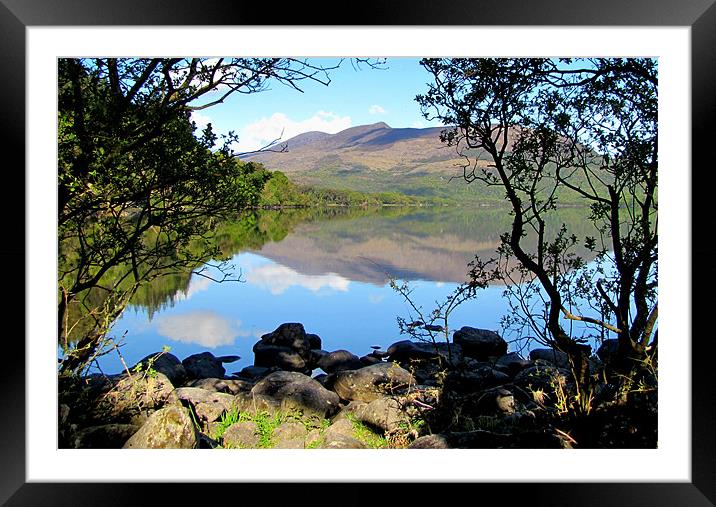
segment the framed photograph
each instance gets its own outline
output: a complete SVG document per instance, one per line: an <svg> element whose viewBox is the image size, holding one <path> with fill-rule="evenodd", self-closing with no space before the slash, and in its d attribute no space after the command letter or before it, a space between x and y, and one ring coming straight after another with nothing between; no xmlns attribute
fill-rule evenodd
<svg viewBox="0 0 716 507"><path fill-rule="evenodd" d="M608 3L555 1L491 3L466 1L418 6L406 1L367 4L342 22L327 15L318 21L304 4L269 11L265 6L174 2L168 7L137 2L68 2L0 0L4 153L17 154L14 188L24 188L24 231L3 250L9 262L24 256L25 342L8 340L6 353L11 359L2 370L6 406L0 450L5 465L0 498L9 505L108 505L158 501L168 482L184 498L202 498L209 487L221 492L213 500L248 491L288 501L298 495L314 500L326 492L359 504L378 483L407 500L456 487L468 494L509 493L510 500L548 505L715 505L716 496L711 367L714 346L700 323L709 310L707 255L714 253L708 243L709 127L713 122L716 9L710 0ZM270 208L301 208L301 202L260 201L267 219L258 228L263 236L244 240L259 247L237 250L222 244L218 251L229 258L245 251L239 276L251 291L245 314L256 314L260 305L273 305L268 295L296 294L289 304L304 311L306 341L320 340L309 349L346 349L350 344L325 342L345 329L370 329L373 308L395 313L385 294L375 289L383 265L391 265L408 280L428 281L437 289L460 279L449 268L481 245L470 236L484 233L482 226L461 224L447 211L411 221L391 211L399 204L418 207L443 202L413 173L384 193L360 172L367 169L329 145L332 138L348 139L365 160L388 165L373 155L381 143L405 143L400 164L418 164L410 155L423 131L439 131L461 116L441 111L452 86L439 87L450 70L440 67L442 58L545 58L548 66L562 61L558 80L545 82L559 89L578 68L569 59L634 58L658 63L658 149L661 195L658 287L662 302L658 317L662 330L658 391L658 436L654 445L615 444L612 448L543 449L543 444L508 449L466 445L419 449L324 450L96 449L72 448L58 438L58 354L57 297L58 266L57 215L64 197L58 186L58 136L64 120L58 80L82 69L62 67L67 58L208 57L209 67L219 57L296 59L300 67L277 68L273 77L300 94L304 79L325 86L354 78L353 88L383 86L355 73L357 67L377 68L393 61L396 90L422 65L436 78L434 87L405 91L422 106L423 118L396 115L405 106L377 99L362 105L362 114L346 105L359 97L340 90L322 102L306 90L312 112L291 112L291 98L277 106L246 102L260 114L245 122L198 107L189 116L214 148L223 133L227 153L258 164L278 165L286 138L306 158L285 172L299 175L310 156L335 159L336 171L356 185L343 193L314 192L312 198L330 201L333 217L349 199L378 199L386 213L361 222L362 216L342 216L344 223L288 213L278 221ZM281 329L257 318L227 319L187 303L211 292L204 281L225 277L223 267L210 266L183 281L171 304L186 313L166 312L153 293L144 295L148 319L128 318L121 323L141 334L151 327L157 339L167 339L180 357L211 349L215 368L240 370L260 367L255 338L270 345ZM402 331L416 337L416 326L429 334L442 331L413 305L399 322ZM327 293L346 295L350 286L363 297L363 307L351 300L356 317L331 309ZM129 370L145 353L118 354L93 364L115 371ZM189 60L186 67L168 68L155 79L177 82L196 65ZM356 355L384 347L396 359L395 339L374 345L367 336ZM369 267L358 266L358 248L379 250ZM138 82L154 74L142 64L126 71ZM419 293L394 281L391 290L409 301ZM299 181L307 186L336 179L330 171ZM543 108L522 117L526 122L554 109L545 93ZM602 114L575 100L569 114ZM529 135L504 141L531 153ZM214 291L216 306L236 299L236 293ZM354 74L325 72L344 59ZM443 156L437 150L419 159L426 168ZM327 320L338 313L334 327L315 329L308 324ZM429 249L411 250L408 243L428 240L434 236ZM247 78L246 98L264 86ZM288 186L274 178L275 194L286 195ZM377 350L360 358L362 367L380 355ZM230 100L213 91L208 105ZM632 94L645 93L642 87L620 84ZM626 425L622 431L639 435L645 429ZM245 357L257 353L255 367L231 352ZM323 367L335 383L340 370ZM322 143L330 147L317 154L308 150ZM211 185L199 190L202 196L216 191ZM238 336L247 350L232 348ZM487 203L484 222L494 222ZM561 446L570 447L571 436L565 433ZM609 139L600 141L609 159ZM535 403L541 404L540 393L529 392ZM527 62L517 73L535 71ZM128 206L121 214L144 213ZM239 140L227 132L237 125ZM284 121L278 132L271 118ZM462 142L473 141L468 128ZM415 402L430 407L429 398ZM528 356L541 366L537 353Z"/></svg>

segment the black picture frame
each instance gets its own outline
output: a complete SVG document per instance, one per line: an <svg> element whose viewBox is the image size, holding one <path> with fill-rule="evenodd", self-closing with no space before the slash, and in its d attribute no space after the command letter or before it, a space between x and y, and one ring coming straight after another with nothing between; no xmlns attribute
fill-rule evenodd
<svg viewBox="0 0 716 507"><path fill-rule="evenodd" d="M169 2L138 0L0 0L0 111L6 185L16 196L27 192L24 175L25 117L25 28L29 26L116 25L277 25L289 24L324 25L501 25L682 26L691 28L692 146L692 171L685 176L692 180L692 270L700 269L698 283L692 283L692 322L684 322L684 339L692 338L692 483L650 483L450 484L447 500L487 498L492 492L510 503L569 506L627 505L672 506L706 506L716 504L716 438L714 430L714 378L713 373L714 341L703 325L711 306L708 291L715 277L707 267L715 252L709 241L696 239L708 236L709 226L708 203L713 162L711 134L716 108L716 7L713 0L601 0L479 1L455 0L449 3L413 0L365 1L357 5L345 4L351 14L339 18L337 2L296 3L272 9L261 3L176 0ZM3 412L0 418L0 451L3 467L0 477L0 501L10 505L151 505L167 496L161 485L109 483L105 484L25 483L25 426L25 343L8 332L3 349L5 359L0 370ZM173 483L170 489L188 503L195 498L213 502L233 501L241 496L246 502L254 495L264 495L270 506L284 501L320 503L325 502L355 505L372 501L388 502L387 494L400 498L402 504L422 503L433 494L446 496L448 488L436 488L434 484L383 487L380 493L362 484L316 484L274 484L202 485ZM6 222L15 241L4 242L0 255L7 269L9 305L17 306L18 297L24 299L25 280L15 280L32 268L25 261L25 224L13 217ZM6 162L11 154L15 163ZM9 312L12 320L18 312Z"/></svg>

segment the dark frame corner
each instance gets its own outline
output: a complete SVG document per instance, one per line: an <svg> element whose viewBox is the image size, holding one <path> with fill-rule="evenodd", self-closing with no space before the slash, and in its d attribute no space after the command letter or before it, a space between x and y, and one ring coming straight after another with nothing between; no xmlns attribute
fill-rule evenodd
<svg viewBox="0 0 716 507"><path fill-rule="evenodd" d="M459 0L448 3L395 0L388 2L369 0L349 19L352 25L568 25L680 26L691 27L692 109L692 167L699 167L699 185L692 185L692 232L708 230L706 203L711 186L702 182L703 175L711 179L713 164L711 130L716 110L716 7L713 0L635 0L626 4L622 1L546 0L535 2L504 0L496 10L494 2ZM0 0L0 94L4 155L16 154L15 165L5 164L6 174L14 176L13 187L27 191L24 171L12 170L25 165L25 100L25 30L26 26L107 25L210 25L285 24L336 25L335 18L315 18L315 12L335 12L335 6L325 2L326 8L307 9L302 2L273 12L267 22L265 6L251 4L206 0L200 3L184 0L148 4L142 0ZM701 325L712 301L698 289L713 286L714 274L701 268L701 283L692 287L692 483L606 484L516 484L509 487L509 499L523 504L596 506L607 505L716 506L716 442L712 364L715 342ZM5 347L6 360L0 370L4 407L0 437L0 453L4 467L0 480L0 501L9 505L118 505L136 502L147 505L160 498L159 488L146 484L52 484L25 483L25 342L6 340ZM172 484L171 489L188 501L189 497L210 494L213 500L232 501L231 495L245 497L247 488L255 494L262 485L238 485L229 493L230 485L206 485ZM376 497L360 485L322 484L320 496L312 495L312 502L333 498L353 505ZM313 486L309 484L276 484L264 489L267 500L307 498ZM409 487L393 486L384 489L408 503L413 499L421 500L438 487L416 484ZM24 241L0 249L6 265L23 260L23 275L27 270ZM692 242L692 266L702 266L714 256L716 249L704 242ZM449 488L479 488L480 497L491 489L505 499L505 484L454 485ZM20 238L26 238L25 222L13 221ZM8 274L19 278L19 269L9 269ZM25 287L23 279L10 287ZM12 291L16 302L18 290Z"/></svg>

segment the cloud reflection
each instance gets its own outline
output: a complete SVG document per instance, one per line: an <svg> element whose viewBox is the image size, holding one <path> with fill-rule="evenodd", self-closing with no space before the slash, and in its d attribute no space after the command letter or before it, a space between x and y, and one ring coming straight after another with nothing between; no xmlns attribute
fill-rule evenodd
<svg viewBox="0 0 716 507"><path fill-rule="evenodd" d="M324 287L332 290L344 292L348 291L350 280L334 273L329 273L325 275L304 275L292 269L280 265L270 264L260 266L251 270L246 276L247 282L268 290L275 295L281 294L289 288L293 286L299 286L316 293Z"/></svg>
<svg viewBox="0 0 716 507"><path fill-rule="evenodd" d="M231 321L212 311L193 311L176 315L160 315L156 320L157 332L163 336L175 341L200 345L204 347L215 348L219 346L233 344L236 338L240 336L246 337L251 334L240 329L241 321Z"/></svg>
<svg viewBox="0 0 716 507"><path fill-rule="evenodd" d="M185 291L179 291L174 297L175 301L187 300L197 293L207 290L211 284L212 280L208 278L200 276L193 276L191 279L187 288Z"/></svg>

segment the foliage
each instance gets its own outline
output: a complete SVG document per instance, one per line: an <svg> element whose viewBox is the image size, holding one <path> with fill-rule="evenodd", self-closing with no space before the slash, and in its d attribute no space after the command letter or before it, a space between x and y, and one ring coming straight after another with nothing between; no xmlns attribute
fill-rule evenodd
<svg viewBox="0 0 716 507"><path fill-rule="evenodd" d="M407 281L400 283L390 276L389 284L392 289L402 296L411 309L411 313L408 319L397 317L398 326L401 334L407 334L412 338L418 341L431 343L435 348L439 363L444 362L438 348L439 336L446 344L450 344L450 335L449 318L451 313L461 304L476 297L476 291L488 287L485 283L477 281L460 284L441 302L435 302L436 306L428 314L410 297L413 290ZM452 347L448 347L448 360L452 363Z"/></svg>
<svg viewBox="0 0 716 507"><path fill-rule="evenodd" d="M654 59L592 59L588 60L510 59L425 59L420 63L433 75L426 94L416 97L426 117L437 118L450 127L443 131L442 140L465 154L465 179L502 190L512 211L512 224L503 237L497 260L477 261L470 274L475 281L505 280L517 290L514 309L522 316L521 323L537 335L541 341L568 353L576 380L584 388L588 380L587 347L565 327L565 321L580 321L602 333L616 333L620 348L613 368L627 371L656 346L657 295L656 290L657 266L657 65ZM592 234L579 238L564 225L553 235L546 234L545 221L556 211L558 200L567 192L591 207ZM590 267L573 250L581 242L598 256ZM490 166L473 163L475 150L489 156ZM536 238L535 249L527 249L525 239L529 232Z"/></svg>
<svg viewBox="0 0 716 507"><path fill-rule="evenodd" d="M265 90L271 80L297 89L300 82L307 79L328 85L330 67L317 66L303 60L270 58L229 59L123 58L60 59L58 60L58 334L65 351L61 373L80 372L116 317L120 314L142 284L157 277L197 268L217 252L211 238L216 223L224 216L258 204L264 176L254 165L241 163L229 147L237 138L230 132L220 144L210 125L198 134L190 113L220 103L233 93L255 93ZM232 279L232 273L220 265L224 279Z"/></svg>

